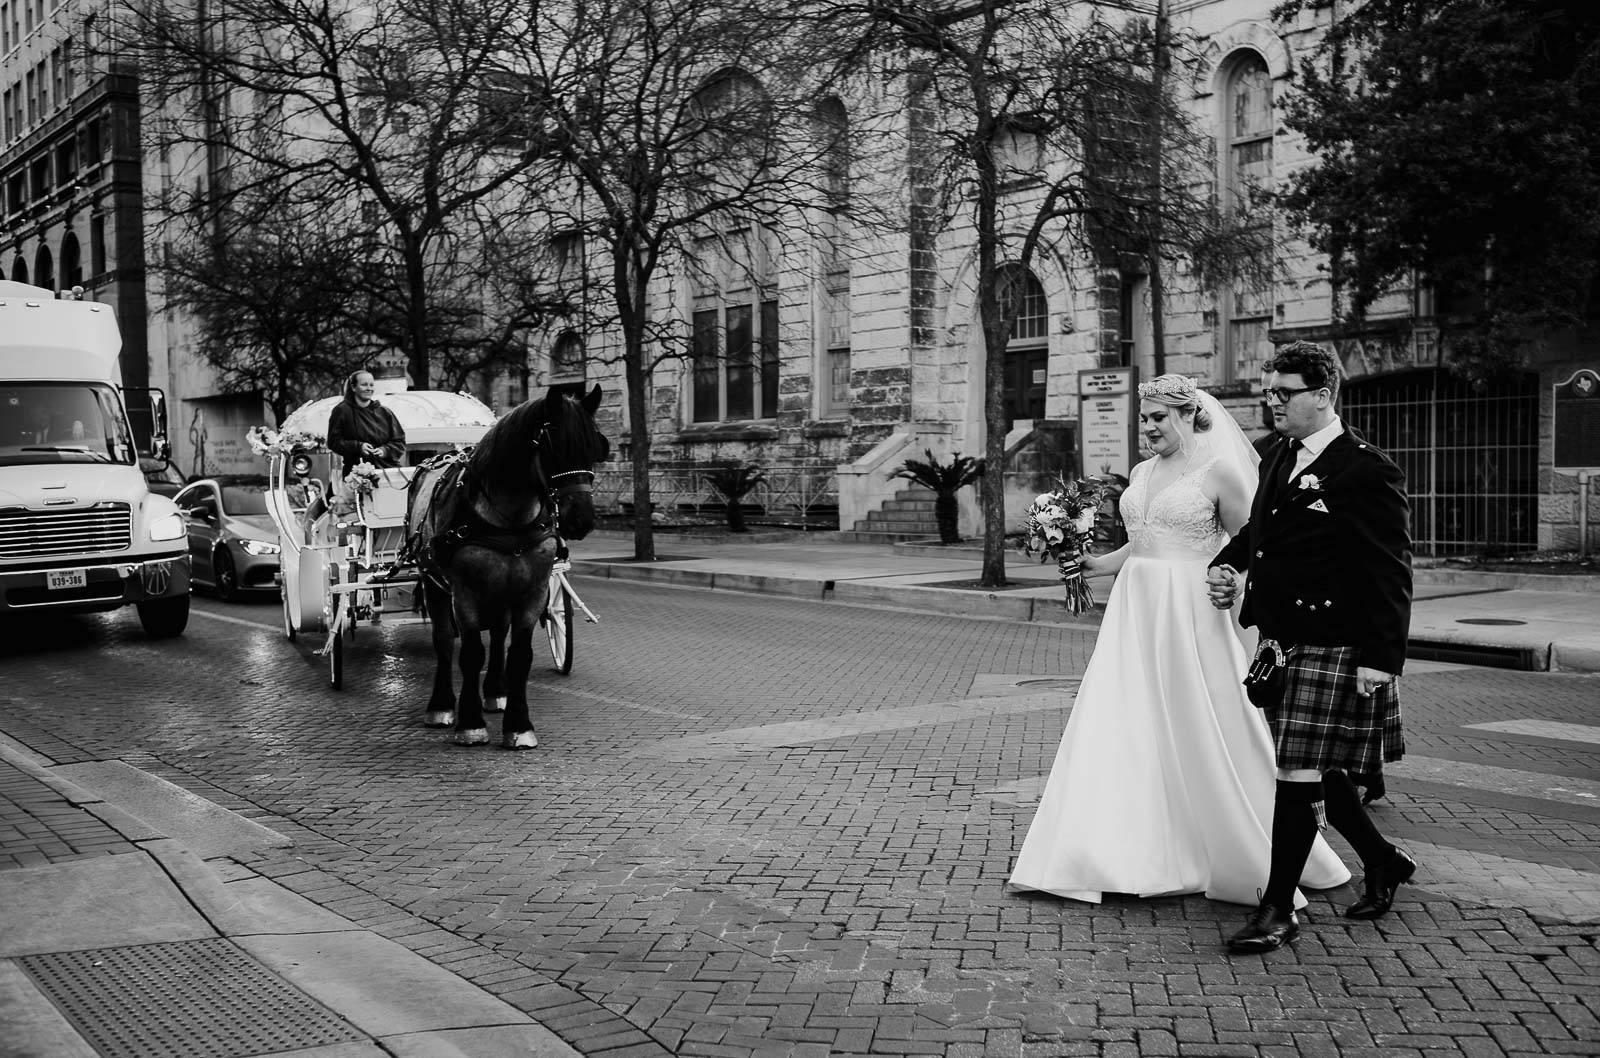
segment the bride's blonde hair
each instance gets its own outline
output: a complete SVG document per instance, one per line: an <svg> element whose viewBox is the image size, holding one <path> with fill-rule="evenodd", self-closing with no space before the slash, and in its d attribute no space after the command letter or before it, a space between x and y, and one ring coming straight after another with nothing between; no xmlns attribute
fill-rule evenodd
<svg viewBox="0 0 1600 1058"><path fill-rule="evenodd" d="M1211 417L1199 402L1197 385L1192 378L1178 374L1165 374L1139 385L1138 394L1141 399L1156 402L1193 415L1193 428L1197 433L1209 430L1212 425Z"/></svg>

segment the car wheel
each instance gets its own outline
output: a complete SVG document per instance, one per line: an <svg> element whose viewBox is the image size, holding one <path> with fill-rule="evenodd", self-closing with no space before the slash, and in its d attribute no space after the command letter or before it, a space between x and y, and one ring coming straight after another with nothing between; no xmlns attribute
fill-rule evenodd
<svg viewBox="0 0 1600 1058"><path fill-rule="evenodd" d="M237 569L230 553L225 546L217 550L213 557L213 572L216 595L223 601L231 601L238 597L239 587Z"/></svg>

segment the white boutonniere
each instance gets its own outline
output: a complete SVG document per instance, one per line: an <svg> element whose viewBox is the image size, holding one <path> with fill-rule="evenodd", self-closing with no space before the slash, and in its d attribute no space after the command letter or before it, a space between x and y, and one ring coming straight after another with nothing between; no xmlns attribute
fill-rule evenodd
<svg viewBox="0 0 1600 1058"><path fill-rule="evenodd" d="M1298 484L1298 488L1303 490L1320 491L1322 487L1320 480L1313 474L1305 473L1299 479Z"/></svg>

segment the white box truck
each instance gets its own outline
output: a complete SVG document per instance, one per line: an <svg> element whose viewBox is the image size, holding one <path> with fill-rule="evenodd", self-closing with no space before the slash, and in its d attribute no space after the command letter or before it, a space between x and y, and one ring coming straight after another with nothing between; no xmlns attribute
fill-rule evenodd
<svg viewBox="0 0 1600 1058"><path fill-rule="evenodd" d="M184 518L170 498L151 493L142 471L119 370L120 332L111 307L70 297L57 300L49 289L0 280L0 614L16 617L32 612L96 612L134 604L146 633L156 637L179 636L187 625L190 602L190 562ZM148 391L150 451L165 459L167 444L160 391Z"/></svg>

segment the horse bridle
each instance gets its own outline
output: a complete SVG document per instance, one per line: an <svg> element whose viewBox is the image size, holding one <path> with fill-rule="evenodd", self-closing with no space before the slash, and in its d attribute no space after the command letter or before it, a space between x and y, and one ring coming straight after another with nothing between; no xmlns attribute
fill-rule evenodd
<svg viewBox="0 0 1600 1058"><path fill-rule="evenodd" d="M575 469L547 475L538 456L549 436L549 425L542 426L538 435L531 441L535 454L535 463L541 486L541 492L551 500L550 505L558 523L560 502L564 498L585 493L592 493L596 473L591 469ZM576 480L557 484L558 479L571 478Z"/></svg>

